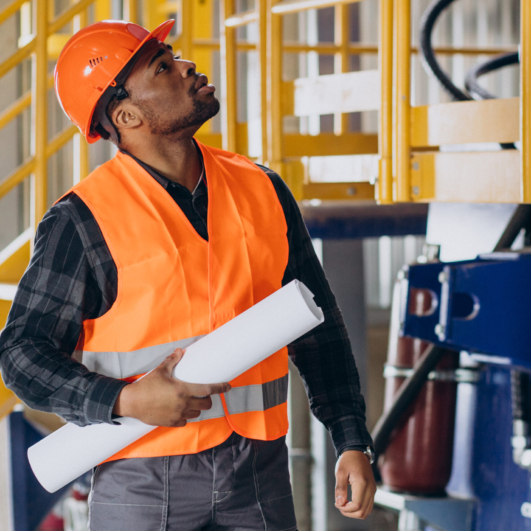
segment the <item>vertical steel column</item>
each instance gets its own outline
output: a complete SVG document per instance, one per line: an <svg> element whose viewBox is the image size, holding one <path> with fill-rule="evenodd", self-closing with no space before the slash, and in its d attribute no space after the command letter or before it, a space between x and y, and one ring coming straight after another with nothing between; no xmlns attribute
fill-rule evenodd
<svg viewBox="0 0 531 531"><path fill-rule="evenodd" d="M94 8L95 22L99 21L112 19L112 11L111 0L96 0L94 4Z"/></svg>
<svg viewBox="0 0 531 531"><path fill-rule="evenodd" d="M33 57L32 108L33 136L33 147L35 159L34 186L34 203L32 224L36 227L44 215L47 209L47 157L46 153L47 141L47 80L48 60L47 47L48 25L48 0L35 0L34 10L35 20L34 26L36 33L36 49Z"/></svg>
<svg viewBox="0 0 531 531"><path fill-rule="evenodd" d="M221 96L222 110L222 148L233 152L237 150L236 130L237 110L236 51L236 29L231 27L226 27L225 21L234 14L234 0L221 0L220 5L221 16L220 17L220 54L222 78L222 92Z"/></svg>
<svg viewBox="0 0 531 531"><path fill-rule="evenodd" d="M135 23L138 23L138 11L137 0L124 0L123 7L123 14L124 20Z"/></svg>
<svg viewBox="0 0 531 531"><path fill-rule="evenodd" d="M393 178L392 161L393 139L393 16L393 0L380 0L379 68L381 79L381 100L379 120L379 165L378 196L380 204L388 204L393 202Z"/></svg>
<svg viewBox="0 0 531 531"><path fill-rule="evenodd" d="M522 160L522 200L527 203L531 203L531 6L528 0L521 0L521 55L520 59L521 65L521 129L520 133Z"/></svg>
<svg viewBox="0 0 531 531"><path fill-rule="evenodd" d="M268 69L267 76L268 90L267 94L268 100L268 136L267 143L268 147L267 164L273 169L278 172L282 172L282 151L283 125L281 101L282 67L282 15L277 15L272 12L272 8L274 4L274 0L268 0L268 4L267 15L268 19L267 52L267 63Z"/></svg>
<svg viewBox="0 0 531 531"><path fill-rule="evenodd" d="M89 174L89 159L88 144L84 137L79 133L74 135L73 142L74 157L73 158L74 163L73 174L73 185L75 185ZM87 11L86 10L75 16L73 20L73 32L75 33L86 26L88 21Z"/></svg>
<svg viewBox="0 0 531 531"><path fill-rule="evenodd" d="M410 117L411 63L411 0L395 0L396 44L396 62L395 117L395 133L396 151L395 155L396 167L397 200L401 202L411 201L410 178Z"/></svg>
<svg viewBox="0 0 531 531"><path fill-rule="evenodd" d="M193 23L192 4L192 0L180 0L181 4L181 33L180 37L181 47L181 55L183 59L189 60L193 60L193 55L192 51L193 43L193 37L192 33ZM145 0L147 4L150 0Z"/></svg>
<svg viewBox="0 0 531 531"><path fill-rule="evenodd" d="M350 4L339 4L335 6L334 29L334 37L335 45L340 47L340 51L334 55L334 73L337 74L349 72L349 55L348 51L349 39L349 12ZM334 131L337 136L348 132L348 115L344 113L339 113L334 115Z"/></svg>
<svg viewBox="0 0 531 531"><path fill-rule="evenodd" d="M268 4L267 0L257 0L258 28L259 33L258 44L258 52L260 68L260 82L261 118L261 161L263 165L268 157L268 84L267 80L268 76L268 49L267 45L268 25Z"/></svg>

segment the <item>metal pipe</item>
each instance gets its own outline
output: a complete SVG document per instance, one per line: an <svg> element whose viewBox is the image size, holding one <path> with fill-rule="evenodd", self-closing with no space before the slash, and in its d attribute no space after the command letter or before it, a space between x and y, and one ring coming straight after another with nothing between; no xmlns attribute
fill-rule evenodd
<svg viewBox="0 0 531 531"><path fill-rule="evenodd" d="M520 134L521 142L522 172L522 200L526 203L531 203L531 6L529 0L521 0L521 76L521 89L520 93L521 109L521 130Z"/></svg>
<svg viewBox="0 0 531 531"><path fill-rule="evenodd" d="M32 221L35 229L47 210L47 132L48 126L47 122L48 66L47 40L49 27L48 22L48 0L38 0L35 4L36 35L35 40L36 48L33 60L33 78L32 87L33 115L32 119L33 131L33 149L35 160L34 183L34 206L33 213L34 217Z"/></svg>
<svg viewBox="0 0 531 531"><path fill-rule="evenodd" d="M268 5L267 0L257 0L258 4L256 7L258 14L258 50L260 69L260 111L261 133L261 155L260 159L263 164L268 156L268 85L267 81L268 69L267 61L268 55L267 37L268 33Z"/></svg>
<svg viewBox="0 0 531 531"><path fill-rule="evenodd" d="M27 178L35 169L35 160L33 156L22 164L9 175L3 179L0 183L0 198L4 197L8 193Z"/></svg>
<svg viewBox="0 0 531 531"><path fill-rule="evenodd" d="M393 184L392 165L393 131L392 121L393 117L393 73L393 0L380 0L380 39L379 66L381 77L381 104L379 118L379 155L378 200L380 204L388 204L393 203Z"/></svg>
<svg viewBox="0 0 531 531"><path fill-rule="evenodd" d="M410 171L410 134L411 64L411 0L395 0L395 13L396 29L395 33L396 67L395 107L396 111L395 132L396 151L395 151L397 202L407 202L411 200Z"/></svg>
<svg viewBox="0 0 531 531"><path fill-rule="evenodd" d="M220 26L220 56L221 70L224 74L222 77L222 142L223 149L230 151L237 151L236 140L237 102L236 69L235 28L226 25L224 22L232 17L234 10L234 0L221 0L220 10L222 15L222 20Z"/></svg>

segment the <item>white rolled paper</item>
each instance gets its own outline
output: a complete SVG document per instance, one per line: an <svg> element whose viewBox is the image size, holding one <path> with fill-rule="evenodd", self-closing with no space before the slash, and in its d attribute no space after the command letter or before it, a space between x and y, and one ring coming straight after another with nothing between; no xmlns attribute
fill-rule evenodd
<svg viewBox="0 0 531 531"><path fill-rule="evenodd" d="M188 347L185 356L174 369L174 377L187 382L205 384L230 381L292 342L324 321L323 313L313 300L313 295L303 283L294 280L227 323ZM56 491L150 432L156 428L136 419L123 417L116 420L120 425L98 424L81 427L69 423L28 449L28 458L34 474L43 487L50 492Z"/></svg>

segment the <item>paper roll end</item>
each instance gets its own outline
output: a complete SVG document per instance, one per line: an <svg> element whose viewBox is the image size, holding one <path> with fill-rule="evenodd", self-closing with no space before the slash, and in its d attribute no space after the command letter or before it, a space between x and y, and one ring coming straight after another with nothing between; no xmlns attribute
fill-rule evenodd
<svg viewBox="0 0 531 531"><path fill-rule="evenodd" d="M38 458L35 454L35 447L40 443L37 443L29 448L28 447L27 453L28 461L33 472L36 478L44 489L50 493L53 493L59 490L62 487L50 483L45 480L45 473L39 467L38 462Z"/></svg>
<svg viewBox="0 0 531 531"><path fill-rule="evenodd" d="M302 296L308 307L308 308L319 322L320 323L324 322L324 314L322 310L316 303L314 299L314 295L308 287L302 282L298 280L294 280L298 289Z"/></svg>

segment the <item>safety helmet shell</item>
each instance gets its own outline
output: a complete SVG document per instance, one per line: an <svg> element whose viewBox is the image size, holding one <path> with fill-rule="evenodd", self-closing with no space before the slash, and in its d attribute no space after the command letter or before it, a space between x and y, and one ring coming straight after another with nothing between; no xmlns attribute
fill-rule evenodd
<svg viewBox="0 0 531 531"><path fill-rule="evenodd" d="M67 42L58 59L54 73L56 94L63 109L69 118L79 129L89 143L94 143L102 137L98 134L90 131L94 111L99 100L107 88L115 82L115 78L145 43L153 39L164 41L176 21L168 20L151 32L136 24L124 21L107 20L90 25L80 30Z"/></svg>

